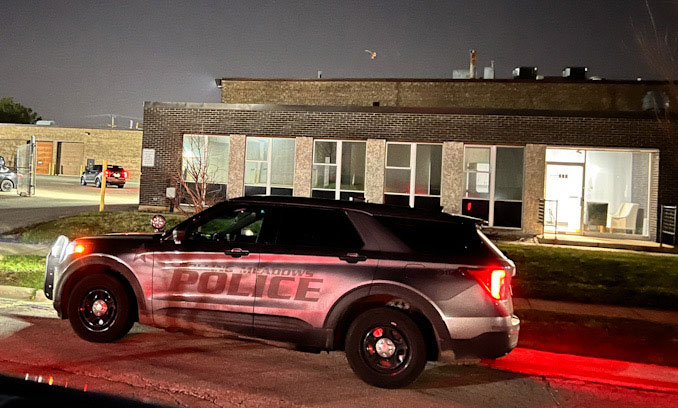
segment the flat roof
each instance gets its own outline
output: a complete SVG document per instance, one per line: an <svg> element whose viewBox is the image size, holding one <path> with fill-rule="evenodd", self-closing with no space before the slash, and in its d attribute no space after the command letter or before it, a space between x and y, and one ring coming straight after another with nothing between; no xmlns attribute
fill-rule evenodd
<svg viewBox="0 0 678 408"><path fill-rule="evenodd" d="M677 85L678 80L669 81L665 80L627 80L591 79L579 80L553 76L549 76L542 79L521 79L517 78L479 79L428 78L265 78L243 77L224 77L215 79L217 86L221 86L221 81L244 81L277 82L442 82L440 83L449 82L453 83L460 82L499 83L526 83L533 84L537 83L562 84L580 84L584 83L589 84L616 84L639 85L667 85L672 82Z"/></svg>

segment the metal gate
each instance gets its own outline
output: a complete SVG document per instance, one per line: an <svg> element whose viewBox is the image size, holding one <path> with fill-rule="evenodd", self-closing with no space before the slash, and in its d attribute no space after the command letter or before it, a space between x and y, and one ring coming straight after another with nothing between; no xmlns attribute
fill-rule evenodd
<svg viewBox="0 0 678 408"><path fill-rule="evenodd" d="M35 193L34 173L35 165L35 158L36 146L34 137L32 137L31 142L17 147L16 164L18 181L17 190L18 194L22 196L28 196Z"/></svg>

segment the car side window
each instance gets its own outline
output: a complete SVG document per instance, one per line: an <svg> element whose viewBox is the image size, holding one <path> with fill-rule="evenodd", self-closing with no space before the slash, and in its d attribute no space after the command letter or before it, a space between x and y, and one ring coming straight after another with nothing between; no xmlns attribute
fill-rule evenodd
<svg viewBox="0 0 678 408"><path fill-rule="evenodd" d="M223 242L246 243L258 243L265 220L270 218L266 210L257 208L244 208L227 209L211 218L207 221L188 230L186 236L187 240L193 242Z"/></svg>
<svg viewBox="0 0 678 408"><path fill-rule="evenodd" d="M351 249L356 250L362 248L364 244L351 222L343 211L333 210L298 208L285 208L282 213L276 243L282 245L335 248L340 249Z"/></svg>
<svg viewBox="0 0 678 408"><path fill-rule="evenodd" d="M414 251L424 254L435 255L453 255L466 254L482 245L473 225L444 222L421 220L393 217L376 217L380 222L394 235Z"/></svg>

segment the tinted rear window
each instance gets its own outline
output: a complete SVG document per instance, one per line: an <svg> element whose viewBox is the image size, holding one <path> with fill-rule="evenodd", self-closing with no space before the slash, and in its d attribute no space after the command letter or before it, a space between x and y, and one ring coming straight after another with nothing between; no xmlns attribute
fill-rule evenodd
<svg viewBox="0 0 678 408"><path fill-rule="evenodd" d="M282 208L280 225L276 242L282 245L291 245L348 249L359 249L364 245L350 220L343 211L305 208L292 208Z"/></svg>
<svg viewBox="0 0 678 408"><path fill-rule="evenodd" d="M419 253L434 255L455 255L468 254L482 245L474 225L470 224L453 223L393 217L376 217L380 222L392 233L412 250Z"/></svg>

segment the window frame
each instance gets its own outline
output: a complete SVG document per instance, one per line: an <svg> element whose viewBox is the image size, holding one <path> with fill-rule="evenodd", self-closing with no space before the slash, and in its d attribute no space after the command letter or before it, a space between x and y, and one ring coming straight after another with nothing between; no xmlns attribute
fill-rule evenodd
<svg viewBox="0 0 678 408"><path fill-rule="evenodd" d="M215 176L214 182L208 184L221 185L228 185L228 178L231 155L231 142L230 135L214 134L183 133L182 137L181 173L186 182L191 183L196 183L196 181L184 175L187 159L185 153L186 137L197 137L201 138L204 157L202 160L204 160L208 171L209 167L209 159L208 150L210 146L209 139L213 137L225 138L228 142L228 156L226 159L224 168L225 170L225 181L216 181L222 177Z"/></svg>
<svg viewBox="0 0 678 408"><path fill-rule="evenodd" d="M464 193L462 197L462 202L467 199L472 200L487 201L489 209L487 222L489 227L516 230L521 230L523 226L523 218L522 209L524 208L525 180L525 146L491 145L465 144L463 160L464 166ZM496 168L497 148L504 148L521 149L523 153L523 161L522 170L523 174L521 190L522 196L520 200L510 199L505 199L495 200L495 194ZM508 202L521 203L520 227L496 226L494 222L495 208L496 201L503 202ZM481 148L490 149L489 172L479 171L474 170L470 171L466 169L466 152L467 148ZM469 175L474 174L483 174L485 173L489 174L489 198L480 198L468 196L468 187Z"/></svg>
<svg viewBox="0 0 678 408"><path fill-rule="evenodd" d="M362 143L365 147L365 174L363 174L363 179L365 179L367 168L367 158L366 141L358 140L347 140L343 139L339 140L318 138L320 139L314 139L313 149L312 172L314 171L316 165L329 166L334 166L335 170L335 188L326 188L314 187L311 184L311 191L315 190L320 191L330 191L335 193L335 200L340 200L341 196L341 193L360 193L365 194L365 189L361 190L349 190L341 189L341 185L343 154L343 142L354 143ZM335 163L320 163L316 162L316 147L318 142L330 142L336 144L335 157Z"/></svg>
<svg viewBox="0 0 678 408"><path fill-rule="evenodd" d="M295 155L296 157L296 138L278 137L252 136L247 136L245 144L245 169L244 173L243 186L246 192L246 187L265 187L266 195L271 195L272 188L288 189L293 190L294 186L294 166L293 164L292 180L293 180L291 185L287 186L272 185L271 181L272 169L272 162L273 140L278 139L292 140L295 147ZM261 160L247 159L248 139L263 139L268 141L267 155L265 160ZM267 163L266 183L247 183L245 182L247 175L247 167L248 163ZM293 157L293 162L297 158Z"/></svg>
<svg viewBox="0 0 678 408"><path fill-rule="evenodd" d="M384 162L384 195L404 196L408 196L409 200L408 202L410 207L415 208L415 197L434 197L441 198L442 194L417 194L416 191L416 164L417 145L440 146L442 150L443 143L428 143L406 142L386 142L386 148ZM386 173L388 169L397 170L409 170L410 175L409 193L400 193L386 192ZM410 145L410 158L409 167L395 166L388 166L388 150L390 145ZM427 185L427 189L430 193L430 173ZM442 188L442 154L441 156L441 190Z"/></svg>

